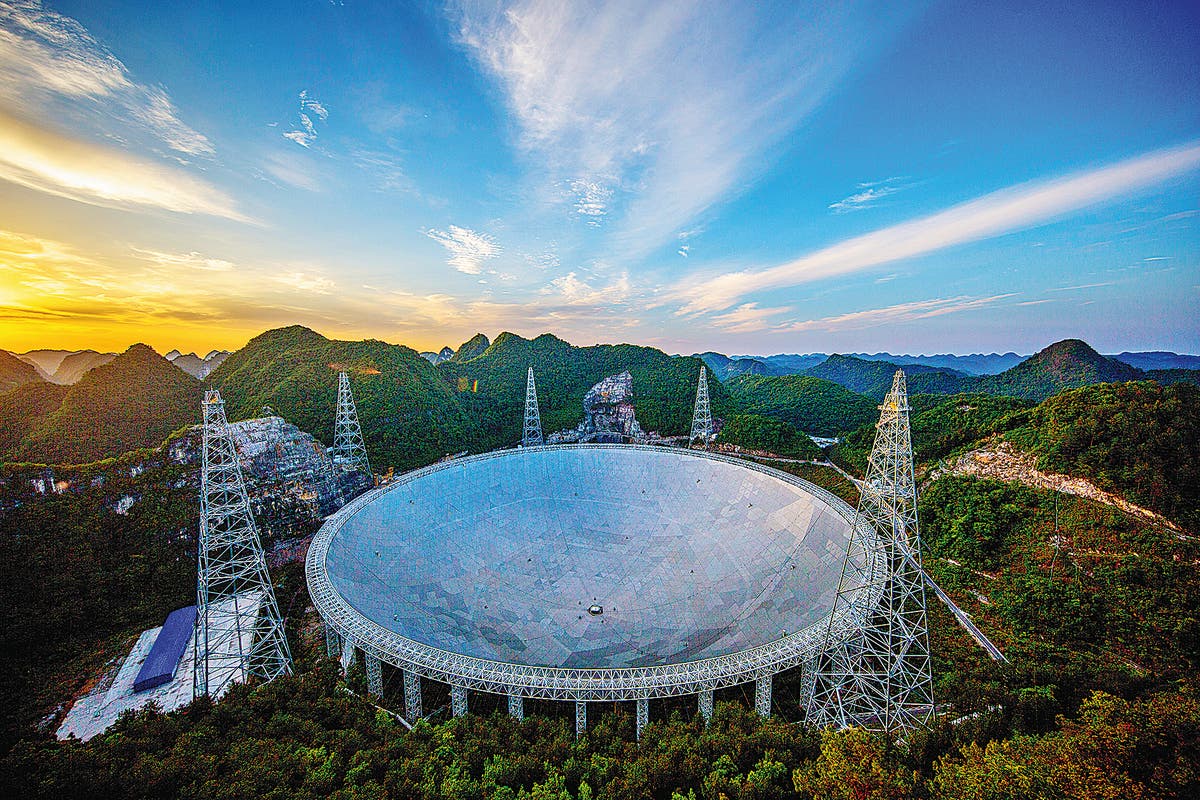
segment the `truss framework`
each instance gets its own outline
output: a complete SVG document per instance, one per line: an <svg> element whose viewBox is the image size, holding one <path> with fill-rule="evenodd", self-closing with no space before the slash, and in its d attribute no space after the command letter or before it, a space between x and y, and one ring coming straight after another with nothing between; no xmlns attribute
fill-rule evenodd
<svg viewBox="0 0 1200 800"><path fill-rule="evenodd" d="M540 418L536 387L532 365L528 369L525 408L522 439L522 447L543 446L544 440Z"/></svg>
<svg viewBox="0 0 1200 800"><path fill-rule="evenodd" d="M347 372L340 372L334 434L333 461L346 469L359 471L368 476L372 476L356 408Z"/></svg>
<svg viewBox="0 0 1200 800"><path fill-rule="evenodd" d="M506 457L512 452L499 451L440 463L407 474L388 486L357 497L324 524L312 540L306 559L306 578L313 601L323 620L347 641L371 655L411 673L470 690L543 699L600 701L649 699L691 694L749 682L816 659L825 642L827 627L843 639L862 624L870 609L856 605L835 609L831 623L822 622L759 646L719 657L648 667L577 669L531 666L470 657L430 646L402 636L371 621L340 596L330 581L325 561L331 543L346 520L377 496L438 470L460 468L463 462ZM753 463L713 453L693 451L692 456L731 463L788 482L815 496L850 523L855 520L855 510L839 498L805 480ZM590 444L586 445L559 445L554 448L592 448L657 450L647 445ZM858 535L871 542L874 533L864 527Z"/></svg>
<svg viewBox="0 0 1200 800"><path fill-rule="evenodd" d="M699 439L707 444L713 435L713 424L709 398L706 366L702 366L698 382L691 430L689 442Z"/></svg>
<svg viewBox="0 0 1200 800"><path fill-rule="evenodd" d="M899 369L883 403L866 475L860 486L860 503L831 620L843 615L864 619L865 624L846 635L831 624L808 701L808 720L818 725L844 727L852 725L890 732L928 726L933 710L931 667L912 460L911 439L904 372Z"/></svg>
<svg viewBox="0 0 1200 800"><path fill-rule="evenodd" d="M268 680L291 672L291 656L260 541L251 512L237 454L219 391L206 391L203 403L203 428L200 531L198 551L197 626L193 642L195 663L193 696L221 696L233 682L256 677Z"/></svg>

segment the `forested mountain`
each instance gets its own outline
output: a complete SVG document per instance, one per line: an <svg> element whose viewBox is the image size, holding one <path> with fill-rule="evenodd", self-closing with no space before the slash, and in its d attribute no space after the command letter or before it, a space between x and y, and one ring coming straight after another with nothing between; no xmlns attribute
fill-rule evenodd
<svg viewBox="0 0 1200 800"><path fill-rule="evenodd" d="M803 374L832 381L852 391L881 401L891 387L894 375L899 366L891 362L865 360L849 356L835 354L819 364L805 370ZM956 385L968 376L961 373L919 365L908 365L903 368L907 376L929 373L936 376L938 380Z"/></svg>
<svg viewBox="0 0 1200 800"><path fill-rule="evenodd" d="M992 375L972 376L927 367L903 365L910 394L924 393L937 394L982 393L1040 401L1062 390L1092 384L1145 379L1150 376L1135 367L1103 356L1080 340L1068 339L1053 344L1004 372ZM831 356L826 362L806 370L806 374L824 377L872 397L881 398L890 386L891 375L899 365L887 362L871 362L844 356ZM1168 382L1191 381L1190 374L1170 375Z"/></svg>
<svg viewBox="0 0 1200 800"><path fill-rule="evenodd" d="M768 356L734 356L734 358L753 358L765 362L775 370L775 374L781 375L802 373L806 369L827 359L827 354L814 353L812 354L779 354Z"/></svg>
<svg viewBox="0 0 1200 800"><path fill-rule="evenodd" d="M766 376L743 375L730 381L728 387L734 401L743 412L776 417L789 423L804 433L819 436L838 436L854 430L878 417L877 403L869 398L851 391L831 381L802 375Z"/></svg>
<svg viewBox="0 0 1200 800"><path fill-rule="evenodd" d="M702 360L708 368L710 373L719 381L726 382L731 378L741 374L772 375L784 374L779 370L761 359L746 357L729 357L712 351L692 356Z"/></svg>
<svg viewBox="0 0 1200 800"><path fill-rule="evenodd" d="M36 422L52 412L61 405L69 388L45 381L38 380L29 382L0 394L0 461L9 459L33 429Z"/></svg>
<svg viewBox="0 0 1200 800"><path fill-rule="evenodd" d="M451 356L451 360L458 361L467 361L478 356L483 354L491 344L487 336L481 333L477 333L470 339L462 344Z"/></svg>
<svg viewBox="0 0 1200 800"><path fill-rule="evenodd" d="M8 351L0 350L0 391L4 391L30 382L43 380L37 369L34 365L23 360Z"/></svg>
<svg viewBox="0 0 1200 800"><path fill-rule="evenodd" d="M915 463L920 464L943 458L957 449L973 444L997 430L1001 430L1021 412L1033 406L1033 402L1016 398L978 394L963 394L947 397L940 395L910 394L910 422ZM833 448L831 455L835 460L857 474L864 473L876 432L873 420L852 432Z"/></svg>
<svg viewBox="0 0 1200 800"><path fill-rule="evenodd" d="M1003 353L956 355L951 354L923 355L895 355L884 352L870 354L860 353L847 354L860 359L889 362L904 367L911 365L918 365L971 375L995 374L1015 366L1028 357L1011 352Z"/></svg>
<svg viewBox="0 0 1200 800"><path fill-rule="evenodd" d="M689 433L697 382L702 362L696 358L671 357L657 349L625 344L576 347L548 333L531 340L506 332L499 335L482 354L465 361L454 359L436 367L483 428L487 445L491 447L513 443L521 431L527 370L532 365L537 383L542 426L546 433L577 426L583 416L582 397L595 383L628 369L633 377L634 407L642 429L673 436ZM717 380L708 381L713 415L720 418L733 411L728 392Z"/></svg>
<svg viewBox="0 0 1200 800"><path fill-rule="evenodd" d="M130 450L157 446L173 431L199 420L200 382L180 371L146 345L136 344L109 363L91 370L61 396L61 403L55 408L30 419L28 430L21 442L4 456L5 460L47 463L79 463L98 460ZM46 408L56 394L25 395L29 408Z"/></svg>
<svg viewBox="0 0 1200 800"><path fill-rule="evenodd" d="M810 460L823 459L823 454L819 447L806 435L797 430L793 425L779 418L750 414L735 414L726 419L716 439L719 444L733 444L745 449L764 451L784 457Z"/></svg>
<svg viewBox="0 0 1200 800"><path fill-rule="evenodd" d="M1068 339L1049 346L1015 367L997 375L980 378L976 391L1042 400L1062 390L1092 384L1136 380L1143 377L1141 371L1124 363L1103 357L1082 340Z"/></svg>
<svg viewBox="0 0 1200 800"><path fill-rule="evenodd" d="M1039 456L1039 469L1090 478L1102 489L1118 492L1133 502L1159 512L1194 530L1200 530L1200 388L1188 383L1165 386L1145 381L1092 386L1066 391L1044 401L1022 418L1023 424L1006 434L1011 441Z"/></svg>
<svg viewBox="0 0 1200 800"><path fill-rule="evenodd" d="M372 468L381 473L389 467L408 469L428 463L477 442L480 428L463 410L454 395L433 366L412 349L375 340L353 342L332 340L299 325L262 333L226 359L206 382L221 391L231 420L259 417L263 406L270 406L280 416L328 444L332 443L339 371L348 371ZM510 433L510 439L519 438L520 421Z"/></svg>
<svg viewBox="0 0 1200 800"><path fill-rule="evenodd" d="M48 349L38 349L19 354L13 353L19 358L34 365L44 379L49 380L64 358L76 351Z"/></svg>
<svg viewBox="0 0 1200 800"><path fill-rule="evenodd" d="M109 363L118 356L114 353L102 353L92 350L83 350L69 355L64 358L49 380L60 385L72 385L76 383L89 371L99 366Z"/></svg>
<svg viewBox="0 0 1200 800"><path fill-rule="evenodd" d="M183 354L176 350L172 350L165 355L166 359L185 372L199 379L203 380L223 362L229 355L229 351L219 350L212 350L203 358L194 353Z"/></svg>

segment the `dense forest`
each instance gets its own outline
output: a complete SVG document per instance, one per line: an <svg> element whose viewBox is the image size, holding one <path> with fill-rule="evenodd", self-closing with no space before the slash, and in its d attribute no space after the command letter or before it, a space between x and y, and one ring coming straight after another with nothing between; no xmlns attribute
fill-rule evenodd
<svg viewBox="0 0 1200 800"><path fill-rule="evenodd" d="M894 373L900 366L889 362L867 360L843 355L831 355L827 360L805 370L804 374L832 381L850 390L867 396L877 401L882 400L892 386ZM963 373L948 369L941 369L922 365L910 364L903 367L907 376L921 375L932 380L948 380L955 386L959 380L969 377Z"/></svg>
<svg viewBox="0 0 1200 800"><path fill-rule="evenodd" d="M1039 456L1038 467L1044 470L1088 477L1103 489L1119 492L1132 501L1159 512L1192 529L1200 531L1200 388L1188 382L1165 386L1151 381L1096 385L1060 393L1037 406L1022 419L1023 424L1006 435L1011 441Z"/></svg>
<svg viewBox="0 0 1200 800"><path fill-rule="evenodd" d="M221 391L231 420L259 417L264 406L328 444L332 444L339 371L348 371L372 467L378 472L409 469L429 463L474 441L478 436L478 427L455 400L454 393L440 378L435 368L410 348L372 340L355 342L330 340L306 328L295 326L264 333L230 356L209 376L208 383Z"/></svg>
<svg viewBox="0 0 1200 800"><path fill-rule="evenodd" d="M123 458L74 471L45 472L17 467L0 469L0 607L5 610L5 624L0 627L0 750L27 733L33 721L76 691L103 664L95 659L125 654L129 632L159 624L167 612L195 600L195 536L199 521L196 470L160 461L140 471L147 453L132 453ZM88 487L85 491L37 494L30 485L31 476L46 482L71 478ZM125 496L140 500L120 514L118 503Z"/></svg>
<svg viewBox="0 0 1200 800"><path fill-rule="evenodd" d="M779 419L758 415L733 415L726 419L716 439L719 444L729 443L750 450L763 451L786 457L811 460L824 458L822 452L809 437L801 433L791 424Z"/></svg>
<svg viewBox="0 0 1200 800"><path fill-rule="evenodd" d="M878 418L877 402L851 391L833 382L819 378L798 375L774 376L742 375L731 380L728 385L733 400L746 413L776 417L811 435L833 437L855 429Z"/></svg>
<svg viewBox="0 0 1200 800"><path fill-rule="evenodd" d="M60 464L81 464L120 454L125 451L158 446L173 431L199 421L201 382L186 374L145 345L136 344L116 358L89 371L74 385L61 387L41 381L25 384L3 396L5 421L0 424L0 446L9 445L0 452L0 460Z"/></svg>
<svg viewBox="0 0 1200 800"><path fill-rule="evenodd" d="M910 394L910 422L915 463L920 464L943 458L966 446L970 445L1010 423L1018 412L1032 407L1032 402L1015 398L977 394L949 396ZM834 461L859 474L864 473L876 430L873 419L847 435L829 451Z"/></svg>

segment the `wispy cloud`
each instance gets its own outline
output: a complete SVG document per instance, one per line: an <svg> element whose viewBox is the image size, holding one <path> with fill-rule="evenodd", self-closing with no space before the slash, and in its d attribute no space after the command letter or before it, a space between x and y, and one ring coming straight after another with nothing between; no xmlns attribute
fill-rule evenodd
<svg viewBox="0 0 1200 800"><path fill-rule="evenodd" d="M989 306L1015 295L1007 293L985 297L970 297L964 296L916 301L820 318L788 323L772 328L778 332L792 333L817 330L831 332L862 329L931 318Z"/></svg>
<svg viewBox="0 0 1200 800"><path fill-rule="evenodd" d="M879 201L900 191L905 188L899 181L903 180L897 176L879 181L859 184L855 193L841 200L829 205L829 209L840 214L866 209L874 205Z"/></svg>
<svg viewBox="0 0 1200 800"><path fill-rule="evenodd" d="M236 265L231 261L209 257L195 251L183 253L166 252L136 247L132 247L131 252L138 258L164 266L213 272L226 272L232 270Z"/></svg>
<svg viewBox="0 0 1200 800"><path fill-rule="evenodd" d="M1110 281L1106 282L1099 282L1052 288L1047 291L1055 292L1063 292L1080 290L1104 287L1114 285L1114 281Z"/></svg>
<svg viewBox="0 0 1200 800"><path fill-rule="evenodd" d="M231 198L211 185L180 170L129 155L121 151L73 139L48 128L23 121L0 112L0 179L53 195L95 205L123 208L152 207L180 213L201 213L241 221L250 221L239 211Z"/></svg>
<svg viewBox="0 0 1200 800"><path fill-rule="evenodd" d="M717 326L731 333L750 333L776 328L777 324L770 322L772 318L791 311L787 307L759 308L757 303L751 302L742 305L727 313L715 316L712 322Z"/></svg>
<svg viewBox="0 0 1200 800"><path fill-rule="evenodd" d="M327 120L329 115L325 106L314 98L310 97L307 90L302 90L299 94L298 124L281 135L307 149L317 140L316 120L323 122Z"/></svg>
<svg viewBox="0 0 1200 800"><path fill-rule="evenodd" d="M527 265L541 270L554 269L560 266L560 259L557 250L557 243L551 242L547 248L541 252L534 254L528 253L524 255L524 259Z"/></svg>
<svg viewBox="0 0 1200 800"><path fill-rule="evenodd" d="M499 87L516 122L520 144L553 184L578 180L621 188L622 209L611 233L624 258L639 256L673 239L676 232L706 209L744 187L763 164L769 150L826 96L852 64L898 27L898 20L909 13L890 4L846 3L820 9L787 4L749 14L750 6L717 2L647 4L628 0L600 4L526 0L495 5L481 0L459 2L457 18L462 42ZM613 204L604 202L605 212L615 220Z"/></svg>
<svg viewBox="0 0 1200 800"><path fill-rule="evenodd" d="M425 235L442 245L450 254L447 264L464 274L481 275L483 262L494 258L500 254L501 248L490 235L452 225L445 231L434 229L425 231Z"/></svg>
<svg viewBox="0 0 1200 800"><path fill-rule="evenodd" d="M602 220L608 212L608 205L613 195L613 190L596 180L577 179L571 182L570 187L572 193L575 198L575 213L585 219L590 226L599 226Z"/></svg>
<svg viewBox="0 0 1200 800"><path fill-rule="evenodd" d="M790 286L874 268L881 265L926 254L954 246L1041 225L1069 213L1118 197L1130 194L1200 168L1200 141L1183 146L1155 151L1110 165L1050 180L1032 182L1001 190L922 218L851 238L781 265L759 270L744 270L691 281L676 288L675 294L683 303L677 314L692 315L726 309L753 292Z"/></svg>
<svg viewBox="0 0 1200 800"><path fill-rule="evenodd" d="M604 304L614 305L623 302L629 297L631 286L628 273L623 273L607 286L596 287L577 276L574 271L555 279L542 291L543 295L556 295L570 306L590 306Z"/></svg>
<svg viewBox="0 0 1200 800"><path fill-rule="evenodd" d="M677 254L684 258L689 258L691 250L691 238L698 235L703 232L703 228L696 228L680 232L677 237L679 242Z"/></svg>
<svg viewBox="0 0 1200 800"><path fill-rule="evenodd" d="M211 156L215 150L207 138L184 123L164 88L135 83L125 65L74 19L43 8L38 0L0 2L0 103L11 112L38 119L55 115L69 102L72 116L84 116L102 128L114 118L130 121L178 153L190 156ZM119 105L124 114L112 115L111 104Z"/></svg>

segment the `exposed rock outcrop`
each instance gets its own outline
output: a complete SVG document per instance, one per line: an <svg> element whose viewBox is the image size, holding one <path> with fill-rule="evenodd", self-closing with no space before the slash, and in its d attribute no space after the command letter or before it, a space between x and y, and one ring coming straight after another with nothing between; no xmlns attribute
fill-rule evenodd
<svg viewBox="0 0 1200 800"><path fill-rule="evenodd" d="M1015 481L1034 488L1048 489L1085 498L1117 507L1129 514L1159 523L1178 530L1177 526L1159 514L1130 502L1115 494L1102 490L1086 479L1039 471L1036 466L1037 456L1017 449L1011 442L997 441L966 453L932 471L928 477L931 481L944 474L960 474L1006 481Z"/></svg>
<svg viewBox="0 0 1200 800"><path fill-rule="evenodd" d="M627 370L616 375L608 377L593 386L586 394L583 401L584 419L578 429L581 436L612 434L639 439L644 433L636 418L633 402L633 378Z"/></svg>

